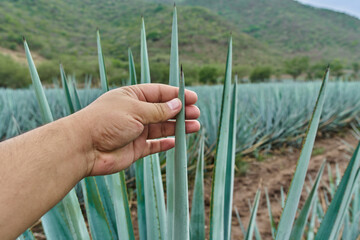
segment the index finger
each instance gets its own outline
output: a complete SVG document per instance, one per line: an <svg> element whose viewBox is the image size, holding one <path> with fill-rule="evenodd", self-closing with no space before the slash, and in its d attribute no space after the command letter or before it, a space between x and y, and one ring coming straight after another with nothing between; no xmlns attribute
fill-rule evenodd
<svg viewBox="0 0 360 240"><path fill-rule="evenodd" d="M135 93L139 100L154 103L159 103L166 102L178 97L178 93L179 89L180 88L162 84L139 84L137 85L136 85L125 87L126 88L134 93ZM187 105L191 105L195 104L198 98L196 93L193 91L189 90L185 90L185 104Z"/></svg>

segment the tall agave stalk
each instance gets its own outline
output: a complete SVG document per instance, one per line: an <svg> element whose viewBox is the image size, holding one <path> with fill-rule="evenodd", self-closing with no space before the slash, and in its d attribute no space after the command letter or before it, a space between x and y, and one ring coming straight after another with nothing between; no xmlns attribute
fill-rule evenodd
<svg viewBox="0 0 360 240"><path fill-rule="evenodd" d="M228 142L229 136L230 126L231 89L232 55L232 38L230 38L227 59L224 85L221 110L219 132L215 157L214 171L213 175L212 188L211 200L210 225L210 239L224 239L225 229L224 223L225 219L225 210L224 212L225 200L224 198L225 190L224 188L226 180L226 171L228 152Z"/></svg>
<svg viewBox="0 0 360 240"><path fill-rule="evenodd" d="M158 154L154 154L144 158L143 164L144 184L145 211L146 215L146 225L147 239L166 239L166 215L164 195L161 173L159 158ZM147 49L145 27L144 20L142 17L141 40L141 83L150 83L150 72Z"/></svg>
<svg viewBox="0 0 360 240"><path fill-rule="evenodd" d="M324 104L325 98L325 91L327 84L329 76L329 69L327 69L320 90L319 94L312 117L310 121L306 136L304 139L303 145L294 176L293 177L287 197L284 209L282 213L279 225L277 230L276 239L281 240L289 239L291 232L292 227L300 199L311 155L315 140L316 134L318 127L322 110Z"/></svg>
<svg viewBox="0 0 360 240"><path fill-rule="evenodd" d="M46 236L56 239L59 236L64 236L65 238L84 239L90 239L76 194L74 189L72 189L69 194L65 196L65 198L42 217L42 223ZM53 117L40 81L40 80L27 43L24 39L24 46L35 93L40 107L44 123L48 123L53 121Z"/></svg>
<svg viewBox="0 0 360 240"><path fill-rule="evenodd" d="M167 239L173 239L174 215L174 200L175 196L174 187L175 189L174 183L175 173L174 175L175 151L176 150L172 149L166 152L166 179L167 201L167 235L168 233ZM179 75L180 77L179 68L179 58L178 47L177 18L177 14L176 7L174 7L172 29L171 47L170 58L169 81L169 85L174 86L179 86Z"/></svg>
<svg viewBox="0 0 360 240"><path fill-rule="evenodd" d="M174 204L173 235L172 239L176 239L183 240L189 239L189 217L188 194L187 165L187 152L185 130L185 115L184 76L183 72L181 71L180 85L179 90L179 98L182 103L182 109L178 114L176 118L175 144L174 181Z"/></svg>
<svg viewBox="0 0 360 240"><path fill-rule="evenodd" d="M203 174L204 168L204 145L205 140L203 134L202 134L198 156L195 179L193 196L192 205L191 217L190 222L190 238L195 240L196 239L205 239L205 220L204 197L204 172Z"/></svg>

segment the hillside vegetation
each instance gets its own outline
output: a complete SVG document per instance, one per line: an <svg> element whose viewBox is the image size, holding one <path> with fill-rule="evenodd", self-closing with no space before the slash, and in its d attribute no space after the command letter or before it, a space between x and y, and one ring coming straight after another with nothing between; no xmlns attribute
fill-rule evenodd
<svg viewBox="0 0 360 240"><path fill-rule="evenodd" d="M212 74L211 83L217 83L223 75L228 37L232 33L234 46L234 71L241 76L249 76L251 69L258 71L259 66L263 66L267 69L272 68L270 74L280 75L284 60L299 54L309 56L311 62L330 62L337 57L346 65L351 65L360 55L357 51L360 39L360 20L338 13L305 6L291 0L224 0L220 1L210 0L184 0L177 3L181 5L178 9L180 61L184 66L187 84L207 82ZM132 1L96 0L1 0L0 4L0 59L4 59L4 48L16 52L23 52L22 36L25 36L32 51L41 57L41 63L37 62L41 79L51 83L54 78L58 78L58 65L62 61L66 71L81 80L90 75L96 81L98 77L96 50L96 29L100 28L110 83L118 84L127 77L127 48L131 46L135 58L135 62L139 62L140 30L141 15L145 16L151 71L154 82L166 82L168 78L168 64L169 60L173 1L163 0ZM0 65L0 79L4 79L1 71L4 67Z"/></svg>
<svg viewBox="0 0 360 240"><path fill-rule="evenodd" d="M288 56L299 54L307 55L316 59L325 59L329 61L336 57L349 62L359 59L360 55L360 51L356 51L360 48L360 20L354 17L341 13L329 10L321 9L302 4L293 0L273 0L269 1L265 0L182 0L181 5L198 6L202 6L212 10L215 13L227 20L236 25L238 31L244 32L265 43ZM150 0L156 2L163 2L172 3L172 0Z"/></svg>
<svg viewBox="0 0 360 240"><path fill-rule="evenodd" d="M88 0L84 1L76 0L35 0L31 1L23 0L14 1L6 0L0 2L0 47L22 51L22 35L26 36L32 51L36 52L42 56L57 63L60 61L72 71L79 71L98 76L94 70L96 62L96 28L100 28L104 53L109 62L110 67L121 69L126 68L127 54L127 48L131 47L135 56L135 60L138 60L140 41L140 23L142 14L145 18L150 59L155 68L163 69L162 63L168 64L170 49L172 14L172 7L167 5L134 1L112 1L108 0L96 1ZM226 45L231 31L234 38L235 64L252 65L250 64L274 62L275 56L281 56L274 51L247 34L235 30L235 26L204 7L180 7L179 12L179 44L182 63L190 68L195 65L224 63L226 54ZM126 73L117 70L115 74L121 78L125 77ZM154 72L154 79L161 77L158 73Z"/></svg>

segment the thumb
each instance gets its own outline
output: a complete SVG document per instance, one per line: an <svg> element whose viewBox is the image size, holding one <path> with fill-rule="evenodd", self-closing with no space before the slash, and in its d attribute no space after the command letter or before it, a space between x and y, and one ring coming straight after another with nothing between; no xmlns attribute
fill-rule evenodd
<svg viewBox="0 0 360 240"><path fill-rule="evenodd" d="M138 111L137 109L137 113L141 120L143 124L147 124L163 122L168 120L174 117L180 112L182 104L180 100L181 99L175 98L165 103L156 103L140 102L143 103L138 105L140 105Z"/></svg>

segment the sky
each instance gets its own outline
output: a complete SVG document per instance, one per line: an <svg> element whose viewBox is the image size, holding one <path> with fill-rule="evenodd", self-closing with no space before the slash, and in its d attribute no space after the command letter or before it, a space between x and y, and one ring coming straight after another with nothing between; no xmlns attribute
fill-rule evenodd
<svg viewBox="0 0 360 240"><path fill-rule="evenodd" d="M340 12L343 12L356 17L360 19L360 1L358 0L296 0L299 2L317 7L325 8L333 10Z"/></svg>

